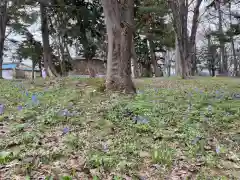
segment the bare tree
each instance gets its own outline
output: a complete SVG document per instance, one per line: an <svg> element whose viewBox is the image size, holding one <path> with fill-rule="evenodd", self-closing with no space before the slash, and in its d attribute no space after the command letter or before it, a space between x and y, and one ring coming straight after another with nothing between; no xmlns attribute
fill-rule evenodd
<svg viewBox="0 0 240 180"><path fill-rule="evenodd" d="M106 86L107 90L119 91L127 93L135 93L136 91L135 87L131 78L131 51L132 47L133 27L133 21L134 15L133 11L134 5L134 1L132 0L119 1L113 0L102 0L102 4L104 12L106 25L107 29L108 39L108 50L107 69Z"/></svg>
<svg viewBox="0 0 240 180"><path fill-rule="evenodd" d="M179 48L180 59L181 63L181 74L182 78L185 78L191 75L191 63L194 52L195 42L196 38L196 34L198 26L199 10L201 4L203 0L199 0L191 1L191 3L187 0L168 0L168 3L171 9L173 18L173 23L177 38L177 44ZM187 29L188 22L188 18L189 4L191 4L195 2L195 8L194 6L193 14L191 32L190 37L188 34L188 27Z"/></svg>
<svg viewBox="0 0 240 180"><path fill-rule="evenodd" d="M2 71L3 57L4 47L5 35L7 23L7 1L5 0L1 0L0 5L0 78L2 78Z"/></svg>

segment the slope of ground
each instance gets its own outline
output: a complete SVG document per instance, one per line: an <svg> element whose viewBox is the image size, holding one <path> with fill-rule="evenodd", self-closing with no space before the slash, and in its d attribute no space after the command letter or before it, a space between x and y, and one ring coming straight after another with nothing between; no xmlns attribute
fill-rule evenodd
<svg viewBox="0 0 240 180"><path fill-rule="evenodd" d="M188 178L193 179L239 179L240 173L240 80L227 78L200 78L189 80L145 79L137 80L138 94L134 97L103 93L103 81L99 79L82 79L72 78L44 82L39 80L34 84L23 82L0 81L0 179L50 179L84 179L122 179L159 180L164 179L175 180Z"/></svg>

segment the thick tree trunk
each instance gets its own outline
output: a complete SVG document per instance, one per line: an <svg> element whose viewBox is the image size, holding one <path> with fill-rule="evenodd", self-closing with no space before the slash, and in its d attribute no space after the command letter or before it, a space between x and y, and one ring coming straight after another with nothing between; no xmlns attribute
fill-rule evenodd
<svg viewBox="0 0 240 180"><path fill-rule="evenodd" d="M2 1L1 3L0 1L0 80L2 77L2 68L3 60L4 46L5 36L7 21L7 1L3 0Z"/></svg>
<svg viewBox="0 0 240 180"><path fill-rule="evenodd" d="M106 86L107 90L114 91L118 91L128 93L135 93L136 91L135 87L131 78L131 54L133 31L133 12L134 2L131 0L126 0L124 3L126 4L121 4L122 1L119 2L115 0L102 0L102 3L106 22L108 37L108 50L107 69Z"/></svg>
<svg viewBox="0 0 240 180"><path fill-rule="evenodd" d="M56 70L52 61L51 48L50 50L49 35L48 22L47 18L48 19L47 15L46 6L41 3L40 5L41 23L42 38L43 44L43 51L44 67L46 70L48 76L58 76L58 74Z"/></svg>

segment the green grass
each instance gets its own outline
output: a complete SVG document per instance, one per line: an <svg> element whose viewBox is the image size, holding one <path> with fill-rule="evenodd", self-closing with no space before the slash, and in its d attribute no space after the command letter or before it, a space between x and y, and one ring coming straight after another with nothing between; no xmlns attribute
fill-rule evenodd
<svg viewBox="0 0 240 180"><path fill-rule="evenodd" d="M125 96L118 94L108 94L104 93L103 79L68 79L45 81L39 80L33 84L26 82L0 81L0 104L4 104L4 114L0 115L0 174L2 179L15 179L19 178L26 179L36 179L43 176L49 179L121 179L139 179L143 178L160 180L166 178L208 179L239 179L240 173L240 80L228 78L197 78L188 80L155 78L151 79L140 79L135 81L139 91L136 96Z"/></svg>

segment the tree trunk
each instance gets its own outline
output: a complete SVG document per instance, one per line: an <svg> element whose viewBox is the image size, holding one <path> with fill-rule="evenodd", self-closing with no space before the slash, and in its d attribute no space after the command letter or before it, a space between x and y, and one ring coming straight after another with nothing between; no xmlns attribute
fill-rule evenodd
<svg viewBox="0 0 240 180"><path fill-rule="evenodd" d="M40 72L40 77L42 77L42 69L41 58L40 60L39 58L38 65Z"/></svg>
<svg viewBox="0 0 240 180"><path fill-rule="evenodd" d="M165 61L164 66L165 70L164 70L167 77L170 77L171 75L171 69L172 55L172 51L168 50L165 54Z"/></svg>
<svg viewBox="0 0 240 180"><path fill-rule="evenodd" d="M135 50L134 41L133 39L132 42L132 50L131 48L132 52L132 59L133 71L132 69L133 76L134 78L138 78L139 76L139 69L137 59L137 55Z"/></svg>
<svg viewBox="0 0 240 180"><path fill-rule="evenodd" d="M197 71L197 60L196 53L197 49L196 48L196 43L194 46L194 50L192 55L191 58L192 56L191 61L191 65L192 63L191 70L191 75L194 76L195 76L195 75Z"/></svg>
<svg viewBox="0 0 240 180"><path fill-rule="evenodd" d="M115 0L102 0L102 2L105 18L107 30L108 38L108 50L107 69L106 86L107 90L124 92L127 93L135 93L136 91L135 87L131 78L131 54L133 31L133 13L134 1L130 0L126 0L124 3L126 4L120 4L123 3Z"/></svg>
<svg viewBox="0 0 240 180"><path fill-rule="evenodd" d="M40 6L41 22L42 39L43 43L43 51L44 67L46 71L48 76L56 76L58 75L56 70L52 61L51 49L50 48L49 37L48 20L46 8L46 6L41 3L40 2Z"/></svg>
<svg viewBox="0 0 240 180"><path fill-rule="evenodd" d="M234 40L232 36L231 39L231 43L233 55L234 61L234 69L233 76L237 76L239 74L238 71L238 60L236 56L235 45L234 44Z"/></svg>
<svg viewBox="0 0 240 180"><path fill-rule="evenodd" d="M228 66L227 61L225 57L225 44L222 39L223 34L224 36L223 30L223 26L222 13L220 1L216 1L216 7L218 11L218 18L219 22L218 26L220 27L218 27L219 35L222 37L219 37L220 45L220 52L221 56L220 54L221 60L221 66L220 68L222 74L223 72L225 75L228 71Z"/></svg>
<svg viewBox="0 0 240 180"><path fill-rule="evenodd" d="M177 37L177 35L175 35L175 73L177 76L181 76L181 61L180 56L179 45Z"/></svg>
<svg viewBox="0 0 240 180"><path fill-rule="evenodd" d="M96 77L96 72L94 66L93 60L92 59L88 59L87 62L88 62L87 65L89 76L92 78Z"/></svg>
<svg viewBox="0 0 240 180"><path fill-rule="evenodd" d="M4 1L0 2L0 80L2 77L2 70L3 60L4 46L5 36L7 21L7 1L3 0Z"/></svg>
<svg viewBox="0 0 240 180"><path fill-rule="evenodd" d="M158 66L156 59L155 49L155 45L153 41L150 39L148 39L150 48L151 61L153 66L155 77L161 77L162 75L161 70Z"/></svg>
<svg viewBox="0 0 240 180"><path fill-rule="evenodd" d="M233 65L234 63L233 76L238 76L239 72L238 74L238 60L236 56L236 52L234 43L234 39L233 35L231 35L230 40L231 40L231 44L233 56L234 59L232 60L234 60ZM231 1L229 1L229 13L230 27L232 24L232 14L231 5Z"/></svg>
<svg viewBox="0 0 240 180"><path fill-rule="evenodd" d="M32 73L31 71L32 78L32 82L34 80L35 76L34 71L35 67L33 63L32 65Z"/></svg>

